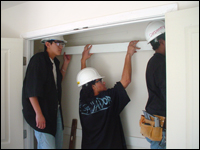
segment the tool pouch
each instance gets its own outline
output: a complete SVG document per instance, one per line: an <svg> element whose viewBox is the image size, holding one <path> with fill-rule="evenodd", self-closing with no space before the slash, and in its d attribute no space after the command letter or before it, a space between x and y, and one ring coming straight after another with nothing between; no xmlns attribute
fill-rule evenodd
<svg viewBox="0 0 200 150"><path fill-rule="evenodd" d="M141 115L141 118L139 123L141 128L140 131L141 134L146 137L152 140L153 141L161 141L162 139L162 132L163 128L161 127L155 127L155 122L153 120L149 120L144 117L144 115Z"/></svg>

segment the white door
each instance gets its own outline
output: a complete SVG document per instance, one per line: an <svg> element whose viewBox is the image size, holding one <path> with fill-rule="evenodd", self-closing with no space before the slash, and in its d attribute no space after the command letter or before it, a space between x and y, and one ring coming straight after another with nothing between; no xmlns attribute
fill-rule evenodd
<svg viewBox="0 0 200 150"><path fill-rule="evenodd" d="M170 149L199 149L199 7L194 8L182 10L174 12L170 12L166 14L165 22L166 24L166 42L167 74L166 72L167 78L167 148Z"/></svg>
<svg viewBox="0 0 200 150"><path fill-rule="evenodd" d="M21 98L22 94L23 72L23 39L7 38L1 38L1 148L4 149L23 149L23 125L22 106L22 102Z"/></svg>

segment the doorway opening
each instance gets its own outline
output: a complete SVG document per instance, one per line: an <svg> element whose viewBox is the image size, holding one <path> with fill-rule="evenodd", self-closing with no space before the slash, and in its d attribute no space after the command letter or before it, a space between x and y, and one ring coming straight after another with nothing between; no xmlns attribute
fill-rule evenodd
<svg viewBox="0 0 200 150"><path fill-rule="evenodd" d="M164 14L169 11L174 11L174 4L173 9L169 9L158 18L154 13L155 17L141 21L136 22L138 23L126 23L122 25L116 25L110 26L103 28L99 28L88 31L81 31L78 33L73 33L65 34L59 33L64 36L64 39L68 41L67 46L82 46L88 44L93 44L91 45L99 44L129 42L132 40L138 40L145 41L144 33L146 26L150 21L155 20L164 20ZM95 60L95 62L91 60L88 63L88 65L94 65L98 67L98 69L103 71L103 66L115 66L115 69L123 63L120 61L114 61L117 60L124 60L124 51L119 53L113 53L99 54L93 57ZM68 69L69 75L65 80L62 86L67 89L69 94L74 92L69 89L77 88L76 85L72 88L67 87L67 82L69 79L73 82L76 75L77 70L79 70L80 60L81 56L81 54L73 55L73 60L70 65ZM25 52L27 56L28 61L36 52L44 51L44 47L40 43L41 38L35 36L29 40L25 40L26 44L27 52ZM137 63L137 60L142 60L140 64L144 66L140 68L145 68L147 59L153 54L153 51L149 50L151 51L138 53L139 57L135 59ZM65 110L70 112L62 112L65 114L70 115L65 117L67 118L64 122L67 129L63 133L67 133L68 128L70 127L70 123L71 117L69 117L71 114L70 108ZM105 60L113 60L112 63L108 62L104 65L94 64L97 60L102 58ZM77 102L68 101L68 103L64 100L64 105L68 106L77 107ZM126 109L122 115L124 122L128 122L127 121L129 117L124 114L130 114L128 111L131 109ZM125 134L129 135L130 124L127 124L125 131ZM109 78L109 74L114 75L110 72L102 72ZM73 100L77 100L77 96L73 95L70 99ZM108 87L112 85L114 81L110 80L108 83ZM136 134L133 136L137 137L137 133L135 129L130 132ZM139 68L133 62L133 70ZM58 56L58 58L62 65L62 56ZM61 96L68 99L69 95L65 94ZM135 88L134 86L129 89L126 89L130 92ZM143 70L139 70L140 74L144 72ZM78 124L78 129L80 129L80 121ZM140 116L141 112L137 112L139 114L135 114ZM140 103L141 107L146 106ZM132 119L130 123L135 123ZM73 73L69 70L75 70ZM143 94L144 98L147 94ZM75 114L75 115L78 120L77 114ZM139 75L138 78L142 78ZM72 68L75 66L76 69ZM112 78L114 79L118 77ZM146 98L145 103L146 105ZM144 79L143 82L144 84Z"/></svg>
<svg viewBox="0 0 200 150"><path fill-rule="evenodd" d="M146 104L148 95L146 86L145 77L145 71L147 63L150 58L155 53L151 48L147 51L139 51L133 56L132 71L133 73L132 78L132 82L127 89L128 94L133 101L125 108L121 114L121 117L125 135L126 139L134 137L134 140L143 139L143 145L140 147L146 148L150 147L148 143L140 133L140 129L137 122L136 124L132 118L138 118L135 120L139 120L138 116L140 116ZM87 44L97 45L100 44L104 45L112 43L113 44L118 43L129 42L135 40L145 41L145 29L150 21L141 22L117 26L94 30L90 31L67 35L62 36L67 42L65 51L67 52L67 48L70 47L84 46ZM77 129L81 131L81 126L79 118L78 108L79 104L79 92L80 88L77 87L76 82L76 77L77 73L80 69L81 52L80 54L73 54L72 59L69 65L65 78L62 83L62 103L65 131L69 130L71 127L71 120L74 118L78 119ZM120 81L127 47L126 47L124 52L112 52L93 54L91 58L87 62L87 66L94 67L102 74L106 76L105 80L108 88L113 87L116 82ZM34 54L40 52L44 52L44 45L40 43L41 39L34 41ZM64 131L64 141L66 141L63 146L63 148L68 148L69 140L69 134ZM60 65L62 65L63 59L63 55L57 56L60 61ZM133 143L127 143L129 148L134 148ZM81 134L76 138L81 140Z"/></svg>

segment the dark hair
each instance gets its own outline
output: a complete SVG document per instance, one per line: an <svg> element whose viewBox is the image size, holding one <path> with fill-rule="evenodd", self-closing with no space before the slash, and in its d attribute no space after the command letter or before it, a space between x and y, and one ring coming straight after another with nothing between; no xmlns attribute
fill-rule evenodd
<svg viewBox="0 0 200 150"><path fill-rule="evenodd" d="M51 44L55 41L54 40L50 40L48 41L47 41L44 43L48 42ZM44 51L48 50L47 49L46 45L44 44Z"/></svg>
<svg viewBox="0 0 200 150"><path fill-rule="evenodd" d="M83 101L90 102L88 100L94 96L94 92L92 86L93 85L95 84L95 80L92 81L88 83L83 85L81 90L80 93L82 102Z"/></svg>
<svg viewBox="0 0 200 150"><path fill-rule="evenodd" d="M150 42L153 48L153 50L154 50L158 49L160 45L159 40L161 39L165 40L165 33L162 34L158 36L158 37L154 39Z"/></svg>

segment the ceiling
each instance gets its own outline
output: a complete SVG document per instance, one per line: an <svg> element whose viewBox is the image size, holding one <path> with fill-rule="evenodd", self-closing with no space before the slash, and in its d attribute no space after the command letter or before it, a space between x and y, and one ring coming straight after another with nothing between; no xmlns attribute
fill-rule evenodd
<svg viewBox="0 0 200 150"><path fill-rule="evenodd" d="M4 10L8 8L13 7L20 4L27 2L29 1L1 1L1 10Z"/></svg>

